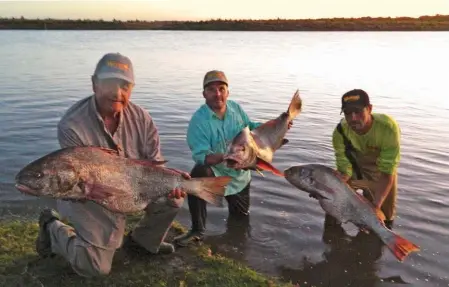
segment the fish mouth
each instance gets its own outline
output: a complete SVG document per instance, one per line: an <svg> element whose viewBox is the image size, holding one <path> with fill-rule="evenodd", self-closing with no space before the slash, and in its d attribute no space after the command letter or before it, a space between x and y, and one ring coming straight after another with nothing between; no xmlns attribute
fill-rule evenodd
<svg viewBox="0 0 449 287"><path fill-rule="evenodd" d="M15 187L18 190L23 193L36 196L38 195L38 192L35 190L25 185L21 184L16 184Z"/></svg>
<svg viewBox="0 0 449 287"><path fill-rule="evenodd" d="M226 156L228 157L224 157L224 161L227 166L227 167L234 168L238 166L241 162L238 158L230 156Z"/></svg>

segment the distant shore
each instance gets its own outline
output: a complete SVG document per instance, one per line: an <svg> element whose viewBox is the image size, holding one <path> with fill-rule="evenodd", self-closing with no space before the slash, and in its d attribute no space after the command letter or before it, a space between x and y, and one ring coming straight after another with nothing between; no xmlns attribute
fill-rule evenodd
<svg viewBox="0 0 449 287"><path fill-rule="evenodd" d="M449 31L449 15L437 15L433 16L423 16L415 18L409 17L401 17L373 18L369 17L357 18L334 18L312 19L278 19L256 20L239 20L213 19L205 21L148 21L134 20L124 21L114 20L110 21L81 19L77 20L45 19L9 18L0 18L0 30L188 30L211 31Z"/></svg>

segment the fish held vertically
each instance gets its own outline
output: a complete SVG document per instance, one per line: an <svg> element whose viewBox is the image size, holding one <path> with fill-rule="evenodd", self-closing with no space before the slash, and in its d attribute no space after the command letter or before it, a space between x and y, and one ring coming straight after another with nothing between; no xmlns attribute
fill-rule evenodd
<svg viewBox="0 0 449 287"><path fill-rule="evenodd" d="M264 170L270 171L277 175L283 176L282 172L272 166L273 156L276 150L288 142L285 136L288 130L289 123L300 114L302 107L302 101L298 89L294 94L289 105L288 109L276 118L268 121L251 131L246 127L236 136L228 147L224 159L227 166L231 168L239 169Z"/></svg>

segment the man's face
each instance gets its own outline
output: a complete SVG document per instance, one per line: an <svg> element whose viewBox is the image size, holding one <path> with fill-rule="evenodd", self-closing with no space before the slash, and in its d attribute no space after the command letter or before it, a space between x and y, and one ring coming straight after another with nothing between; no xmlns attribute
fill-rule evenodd
<svg viewBox="0 0 449 287"><path fill-rule="evenodd" d="M133 87L133 84L121 79L117 79L113 78L109 79L99 79L93 78L93 87L100 110L104 111L104 112L113 114L122 112L124 108L126 108L129 103L130 98Z"/></svg>
<svg viewBox="0 0 449 287"><path fill-rule="evenodd" d="M370 104L369 106L363 107L362 106L358 107L353 107L344 109L344 112L345 118L349 126L356 132L361 133L366 132L366 130L371 120L371 115L372 107Z"/></svg>
<svg viewBox="0 0 449 287"><path fill-rule="evenodd" d="M204 88L203 95L206 100L206 104L213 110L219 110L223 109L226 105L227 99L229 95L229 91L227 85L221 82L213 82L209 84Z"/></svg>

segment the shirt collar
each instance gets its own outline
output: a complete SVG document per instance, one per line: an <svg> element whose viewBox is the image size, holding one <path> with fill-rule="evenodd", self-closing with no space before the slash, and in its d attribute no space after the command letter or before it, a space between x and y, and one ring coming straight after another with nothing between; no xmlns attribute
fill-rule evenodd
<svg viewBox="0 0 449 287"><path fill-rule="evenodd" d="M92 95L91 99L90 100L90 105L95 114L96 118L103 124L104 124L104 122L97 108L96 100L95 99L95 95ZM119 115L119 126L120 126L123 120L123 115L124 111L122 111Z"/></svg>
<svg viewBox="0 0 449 287"><path fill-rule="evenodd" d="M226 105L226 109L225 114L223 118L224 119L220 119L214 111L206 104L204 104L206 110L209 117L209 119L214 119L214 118L219 120L223 120L227 117L229 110L229 102L227 101Z"/></svg>

